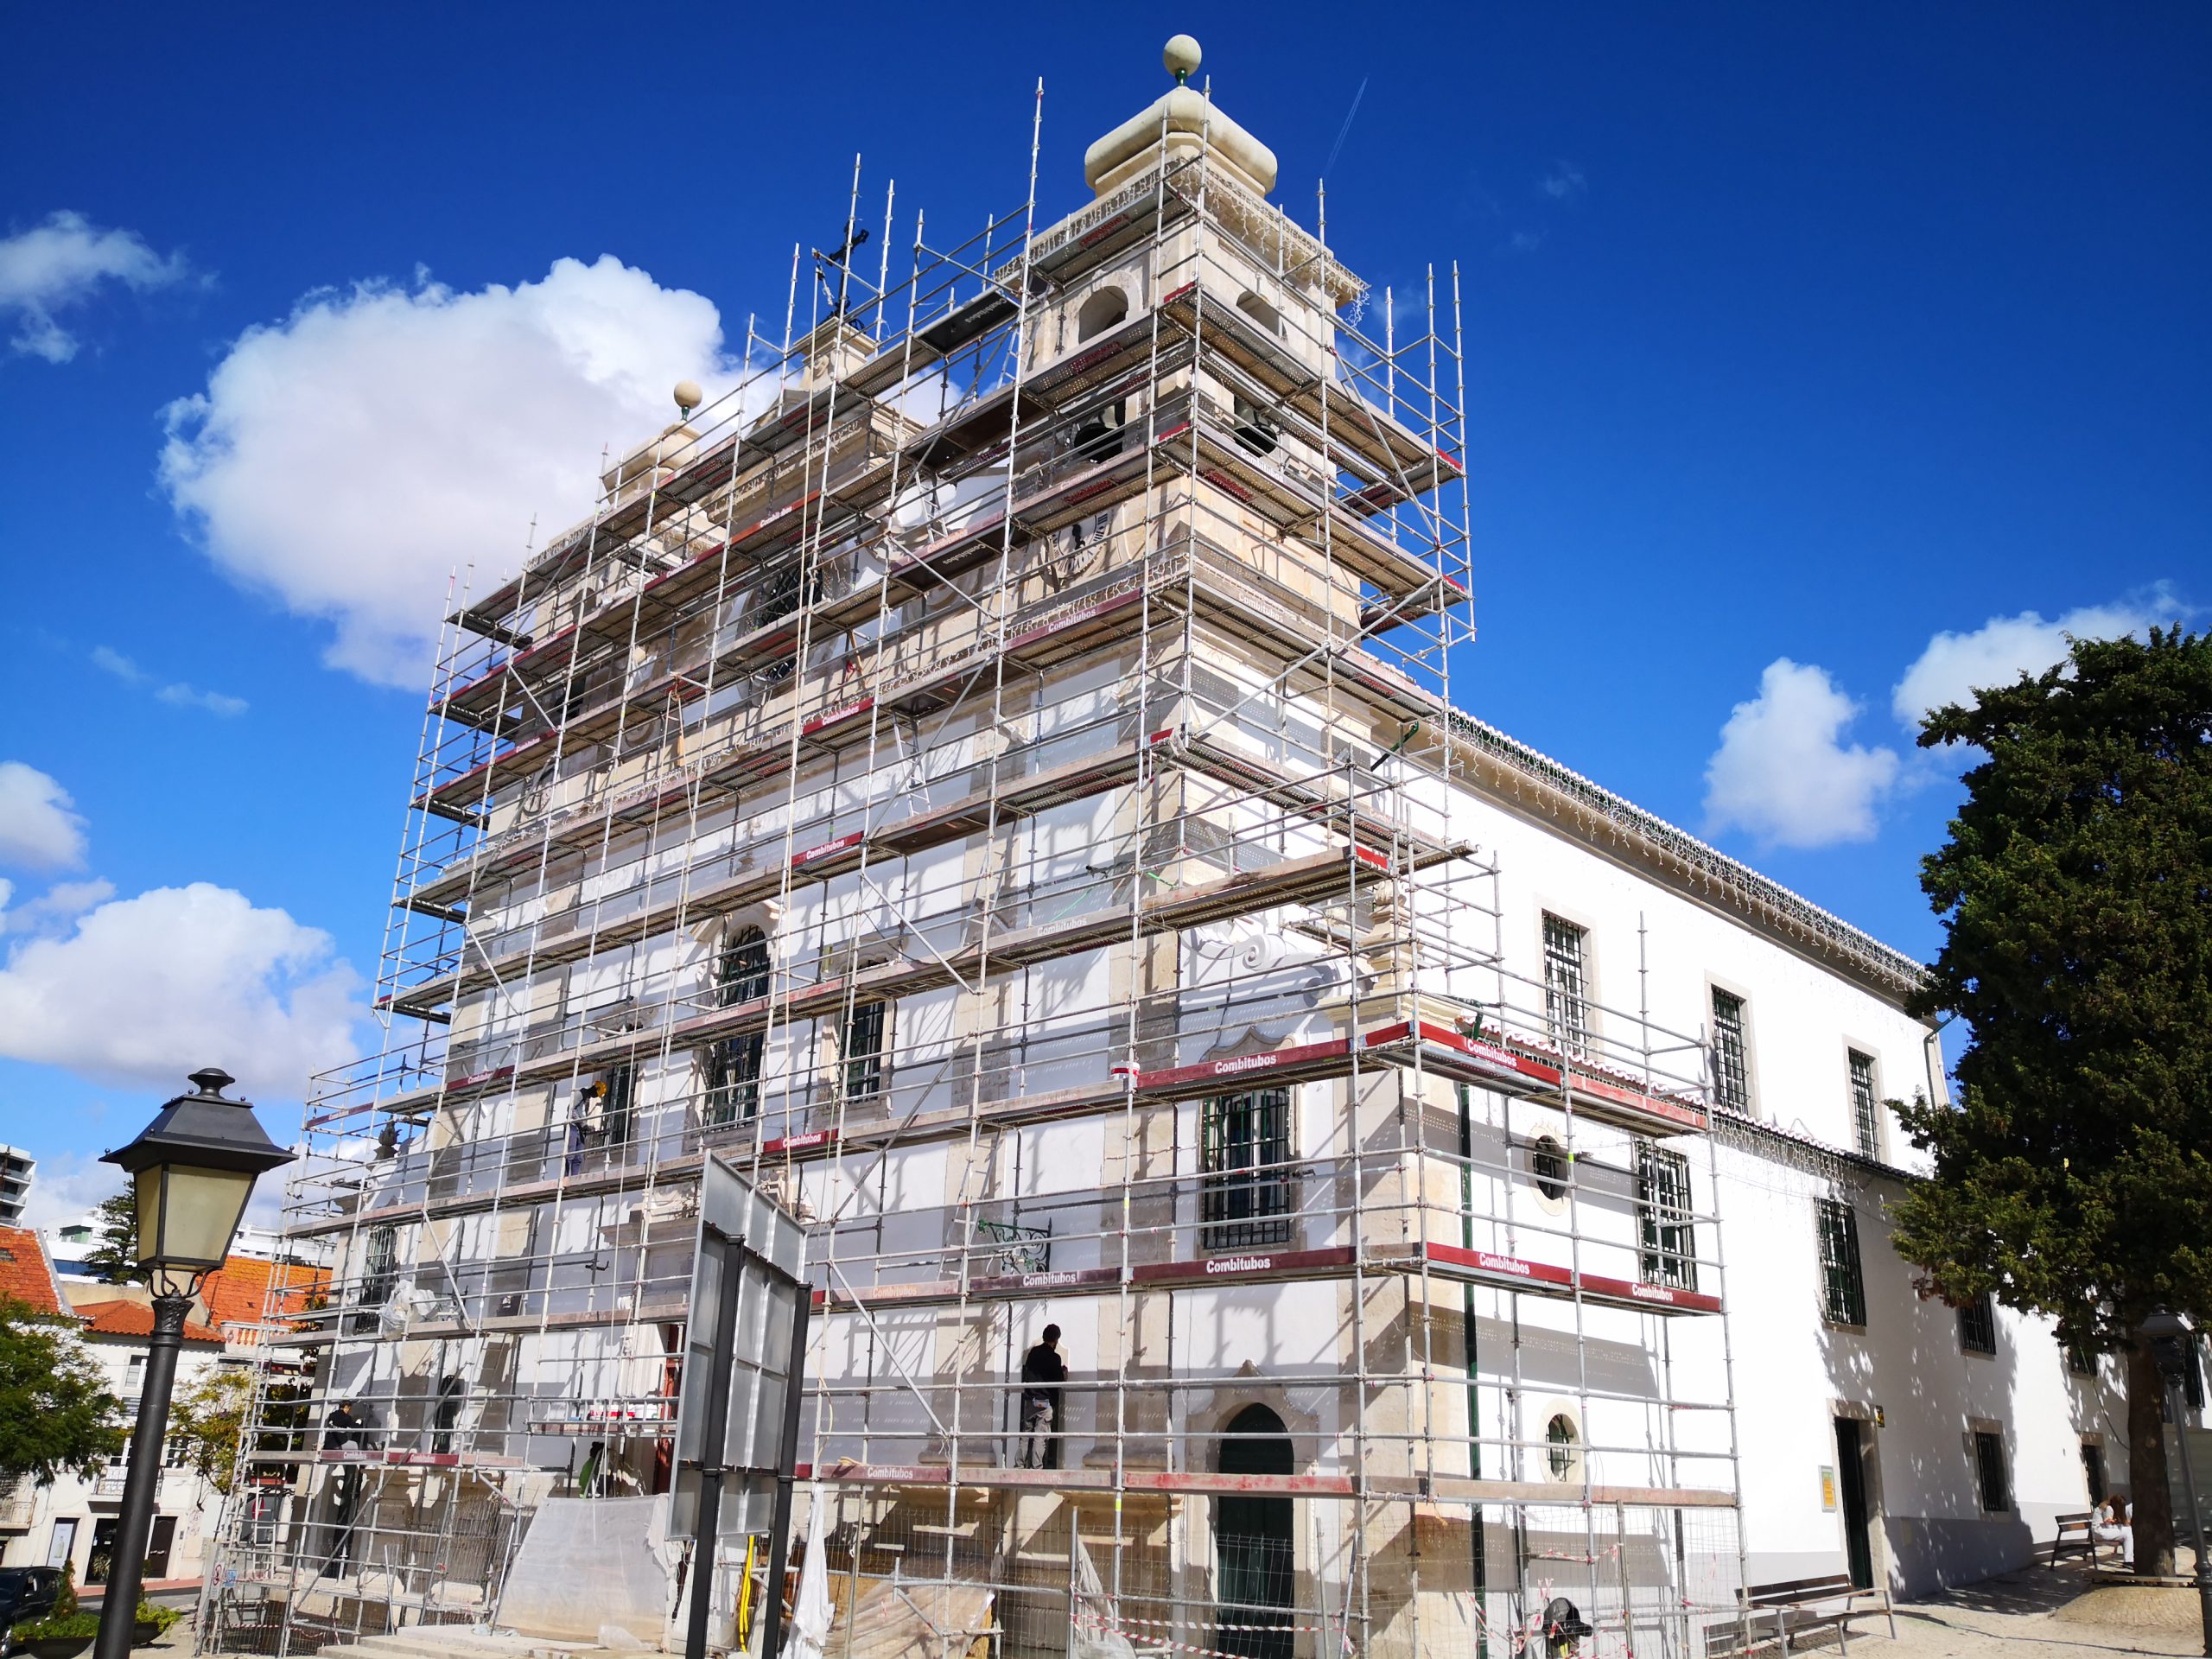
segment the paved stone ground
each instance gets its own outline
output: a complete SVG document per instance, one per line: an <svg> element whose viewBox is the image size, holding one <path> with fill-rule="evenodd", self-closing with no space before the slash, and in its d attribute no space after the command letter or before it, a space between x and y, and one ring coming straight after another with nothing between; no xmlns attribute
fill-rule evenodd
<svg viewBox="0 0 2212 1659"><path fill-rule="evenodd" d="M1898 1605L1897 1640L1891 1641L1878 1618L1853 1630L1853 1651L1887 1659L1991 1659L2003 1654L2023 1659L2098 1659L2114 1654L2192 1655L2204 1653L2197 1597L2190 1589L2153 1586L2094 1586L2084 1564L2069 1561L2056 1571L2038 1566L1959 1589L1932 1600Z"/></svg>
<svg viewBox="0 0 2212 1659"><path fill-rule="evenodd" d="M2008 1655L2021 1659L2107 1659L2113 1655L2196 1655L2203 1653L2197 1598L2192 1589L2094 1585L2084 1564L2069 1561L2056 1571L2037 1566L1949 1592L1939 1599L1897 1605L1897 1637L1891 1641L1879 1616L1854 1624L1851 1651L1876 1659L1993 1659ZM190 1623L183 1621L147 1649L164 1659L181 1659L191 1652ZM1834 1652L1833 1639L1815 1651ZM2184 1549L2181 1570L2190 1567Z"/></svg>

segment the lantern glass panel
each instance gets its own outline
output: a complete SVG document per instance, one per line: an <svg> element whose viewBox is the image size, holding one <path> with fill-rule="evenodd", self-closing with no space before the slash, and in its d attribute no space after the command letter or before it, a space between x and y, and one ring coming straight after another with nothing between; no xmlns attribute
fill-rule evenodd
<svg viewBox="0 0 2212 1659"><path fill-rule="evenodd" d="M140 1172L137 1179L140 1265L145 1268L211 1268L221 1265L254 1185L251 1173L170 1164Z"/></svg>

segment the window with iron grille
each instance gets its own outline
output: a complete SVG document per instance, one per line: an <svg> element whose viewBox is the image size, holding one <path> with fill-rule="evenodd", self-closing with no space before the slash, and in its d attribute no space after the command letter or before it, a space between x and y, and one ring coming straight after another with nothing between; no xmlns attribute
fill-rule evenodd
<svg viewBox="0 0 2212 1659"><path fill-rule="evenodd" d="M1637 1199L1641 1242L1641 1274L1645 1283L1695 1291L1697 1278L1688 1160L1681 1154L1646 1144L1639 1147Z"/></svg>
<svg viewBox="0 0 2212 1659"><path fill-rule="evenodd" d="M879 1094L882 1086L887 1004L880 1002L855 1005L846 1023L842 1047L845 1094L848 1098L863 1098Z"/></svg>
<svg viewBox="0 0 2212 1659"><path fill-rule="evenodd" d="M358 1300L364 1306L379 1306L390 1298L397 1281L397 1230L388 1224L372 1229L365 1249L364 1274Z"/></svg>
<svg viewBox="0 0 2212 1659"><path fill-rule="evenodd" d="M1847 1201L1817 1200L1816 1210L1825 1318L1831 1323L1863 1326L1866 1319L1860 1255L1853 1210Z"/></svg>
<svg viewBox="0 0 2212 1659"><path fill-rule="evenodd" d="M1880 1156L1879 1116L1872 1057L1856 1051L1849 1051L1848 1059L1854 1131L1858 1150L1869 1157Z"/></svg>
<svg viewBox="0 0 2212 1659"><path fill-rule="evenodd" d="M2008 1473L2002 1433L1986 1430L1975 1430L1973 1434L1980 1508L1986 1512L2007 1511L2011 1507Z"/></svg>
<svg viewBox="0 0 2212 1659"><path fill-rule="evenodd" d="M1744 999L1715 987L1712 992L1713 1018L1713 1064L1714 1101L1717 1106L1741 1112L1749 1110L1751 1101L1749 1084Z"/></svg>
<svg viewBox="0 0 2212 1659"><path fill-rule="evenodd" d="M716 989L719 1006L729 1007L764 997L769 990L770 968L766 936L760 928L745 928L725 942L717 963Z"/></svg>
<svg viewBox="0 0 2212 1659"><path fill-rule="evenodd" d="M1201 1134L1204 1178L1201 1196L1204 1243L1209 1249L1236 1249L1281 1244L1291 1238L1292 1174L1290 1169L1289 1090L1279 1088L1207 1100L1203 1108Z"/></svg>
<svg viewBox="0 0 2212 1659"><path fill-rule="evenodd" d="M1586 949L1588 930L1546 912L1543 918L1545 1009L1548 1032L1564 1053L1580 1055L1586 1047L1588 1027Z"/></svg>
<svg viewBox="0 0 2212 1659"><path fill-rule="evenodd" d="M1997 1352L1996 1325L1993 1301L1986 1294L1957 1309L1961 1349L1969 1353L1993 1356Z"/></svg>
<svg viewBox="0 0 2212 1659"><path fill-rule="evenodd" d="M2093 1376L2096 1375L2099 1368L2096 1353L2084 1343L2069 1343L2064 1351L2069 1370L2076 1376Z"/></svg>
<svg viewBox="0 0 2212 1659"><path fill-rule="evenodd" d="M712 1046L709 1051L708 1085L704 1117L708 1125L724 1125L756 1117L760 1104L760 1087L765 1039L763 1033L755 1033L728 1039Z"/></svg>
<svg viewBox="0 0 2212 1659"><path fill-rule="evenodd" d="M368 1234L364 1252L363 1268L354 1300L358 1307L366 1310L377 1309L391 1299L398 1280L396 1228L387 1225L374 1227ZM375 1312L356 1313L348 1322L355 1333L375 1330L379 1319Z"/></svg>

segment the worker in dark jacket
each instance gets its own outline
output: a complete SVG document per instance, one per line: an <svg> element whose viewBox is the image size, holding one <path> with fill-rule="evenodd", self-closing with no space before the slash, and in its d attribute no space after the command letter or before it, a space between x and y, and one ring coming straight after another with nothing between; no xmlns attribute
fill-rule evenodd
<svg viewBox="0 0 2212 1659"><path fill-rule="evenodd" d="M1068 1370L1057 1348L1061 1329L1055 1324L1046 1326L1041 1341L1027 1351L1022 1364L1020 1466L1056 1469L1061 1466L1062 1435L1065 1432L1064 1394L1058 1385L1065 1382Z"/></svg>

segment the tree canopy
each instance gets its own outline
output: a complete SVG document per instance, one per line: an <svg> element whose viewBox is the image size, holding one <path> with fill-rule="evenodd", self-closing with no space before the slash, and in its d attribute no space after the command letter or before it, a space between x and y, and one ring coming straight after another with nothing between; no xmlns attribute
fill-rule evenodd
<svg viewBox="0 0 2212 1659"><path fill-rule="evenodd" d="M236 1365L212 1367L175 1395L168 1433L172 1443L181 1446L183 1463L208 1481L217 1492L227 1497L235 1484L241 1437L253 1392L253 1372Z"/></svg>
<svg viewBox="0 0 2212 1659"><path fill-rule="evenodd" d="M1958 1103L1891 1103L1916 1146L1933 1154L1933 1179L1914 1185L1897 1205L1894 1243L1955 1304L1988 1293L2013 1308L2053 1317L2060 1340L2076 1351L2123 1356L2137 1570L2171 1572L2173 1527L2165 1471L2161 1377L2139 1327L2154 1306L2212 1321L2212 637L2172 630L2137 640L2074 641L2066 664L1932 713L1919 739L1923 747L1966 744L1981 751L1945 845L1923 862L1923 885L1948 934L1914 1012L1955 1011L1972 1033L1957 1065Z"/></svg>
<svg viewBox="0 0 2212 1659"><path fill-rule="evenodd" d="M87 1271L107 1283L124 1283L142 1281L145 1276L137 1267L135 1194L128 1187L103 1201L96 1211L99 1235L84 1259Z"/></svg>
<svg viewBox="0 0 2212 1659"><path fill-rule="evenodd" d="M69 1322L38 1313L20 1301L0 1298L0 1481L25 1478L46 1485L65 1471L89 1478L103 1464L120 1453L126 1440L121 1401L109 1390L105 1375Z"/></svg>
<svg viewBox="0 0 2212 1659"><path fill-rule="evenodd" d="M2055 1315L2063 1341L2098 1351L2124 1348L2149 1308L2160 1303L2212 1319L2212 637L2175 631L2138 640L2076 641L2064 665L1931 714L1919 741L1970 744L1981 751L1945 846L1923 861L1922 885L1948 931L1916 1012L1956 1011L1973 1030L1955 1071L1961 1095L1956 1109L1919 1101L1897 1109L1916 1145L1934 1153L1934 1176L1899 1206L1897 1247L1955 1301L1988 1291L2011 1306Z"/></svg>

